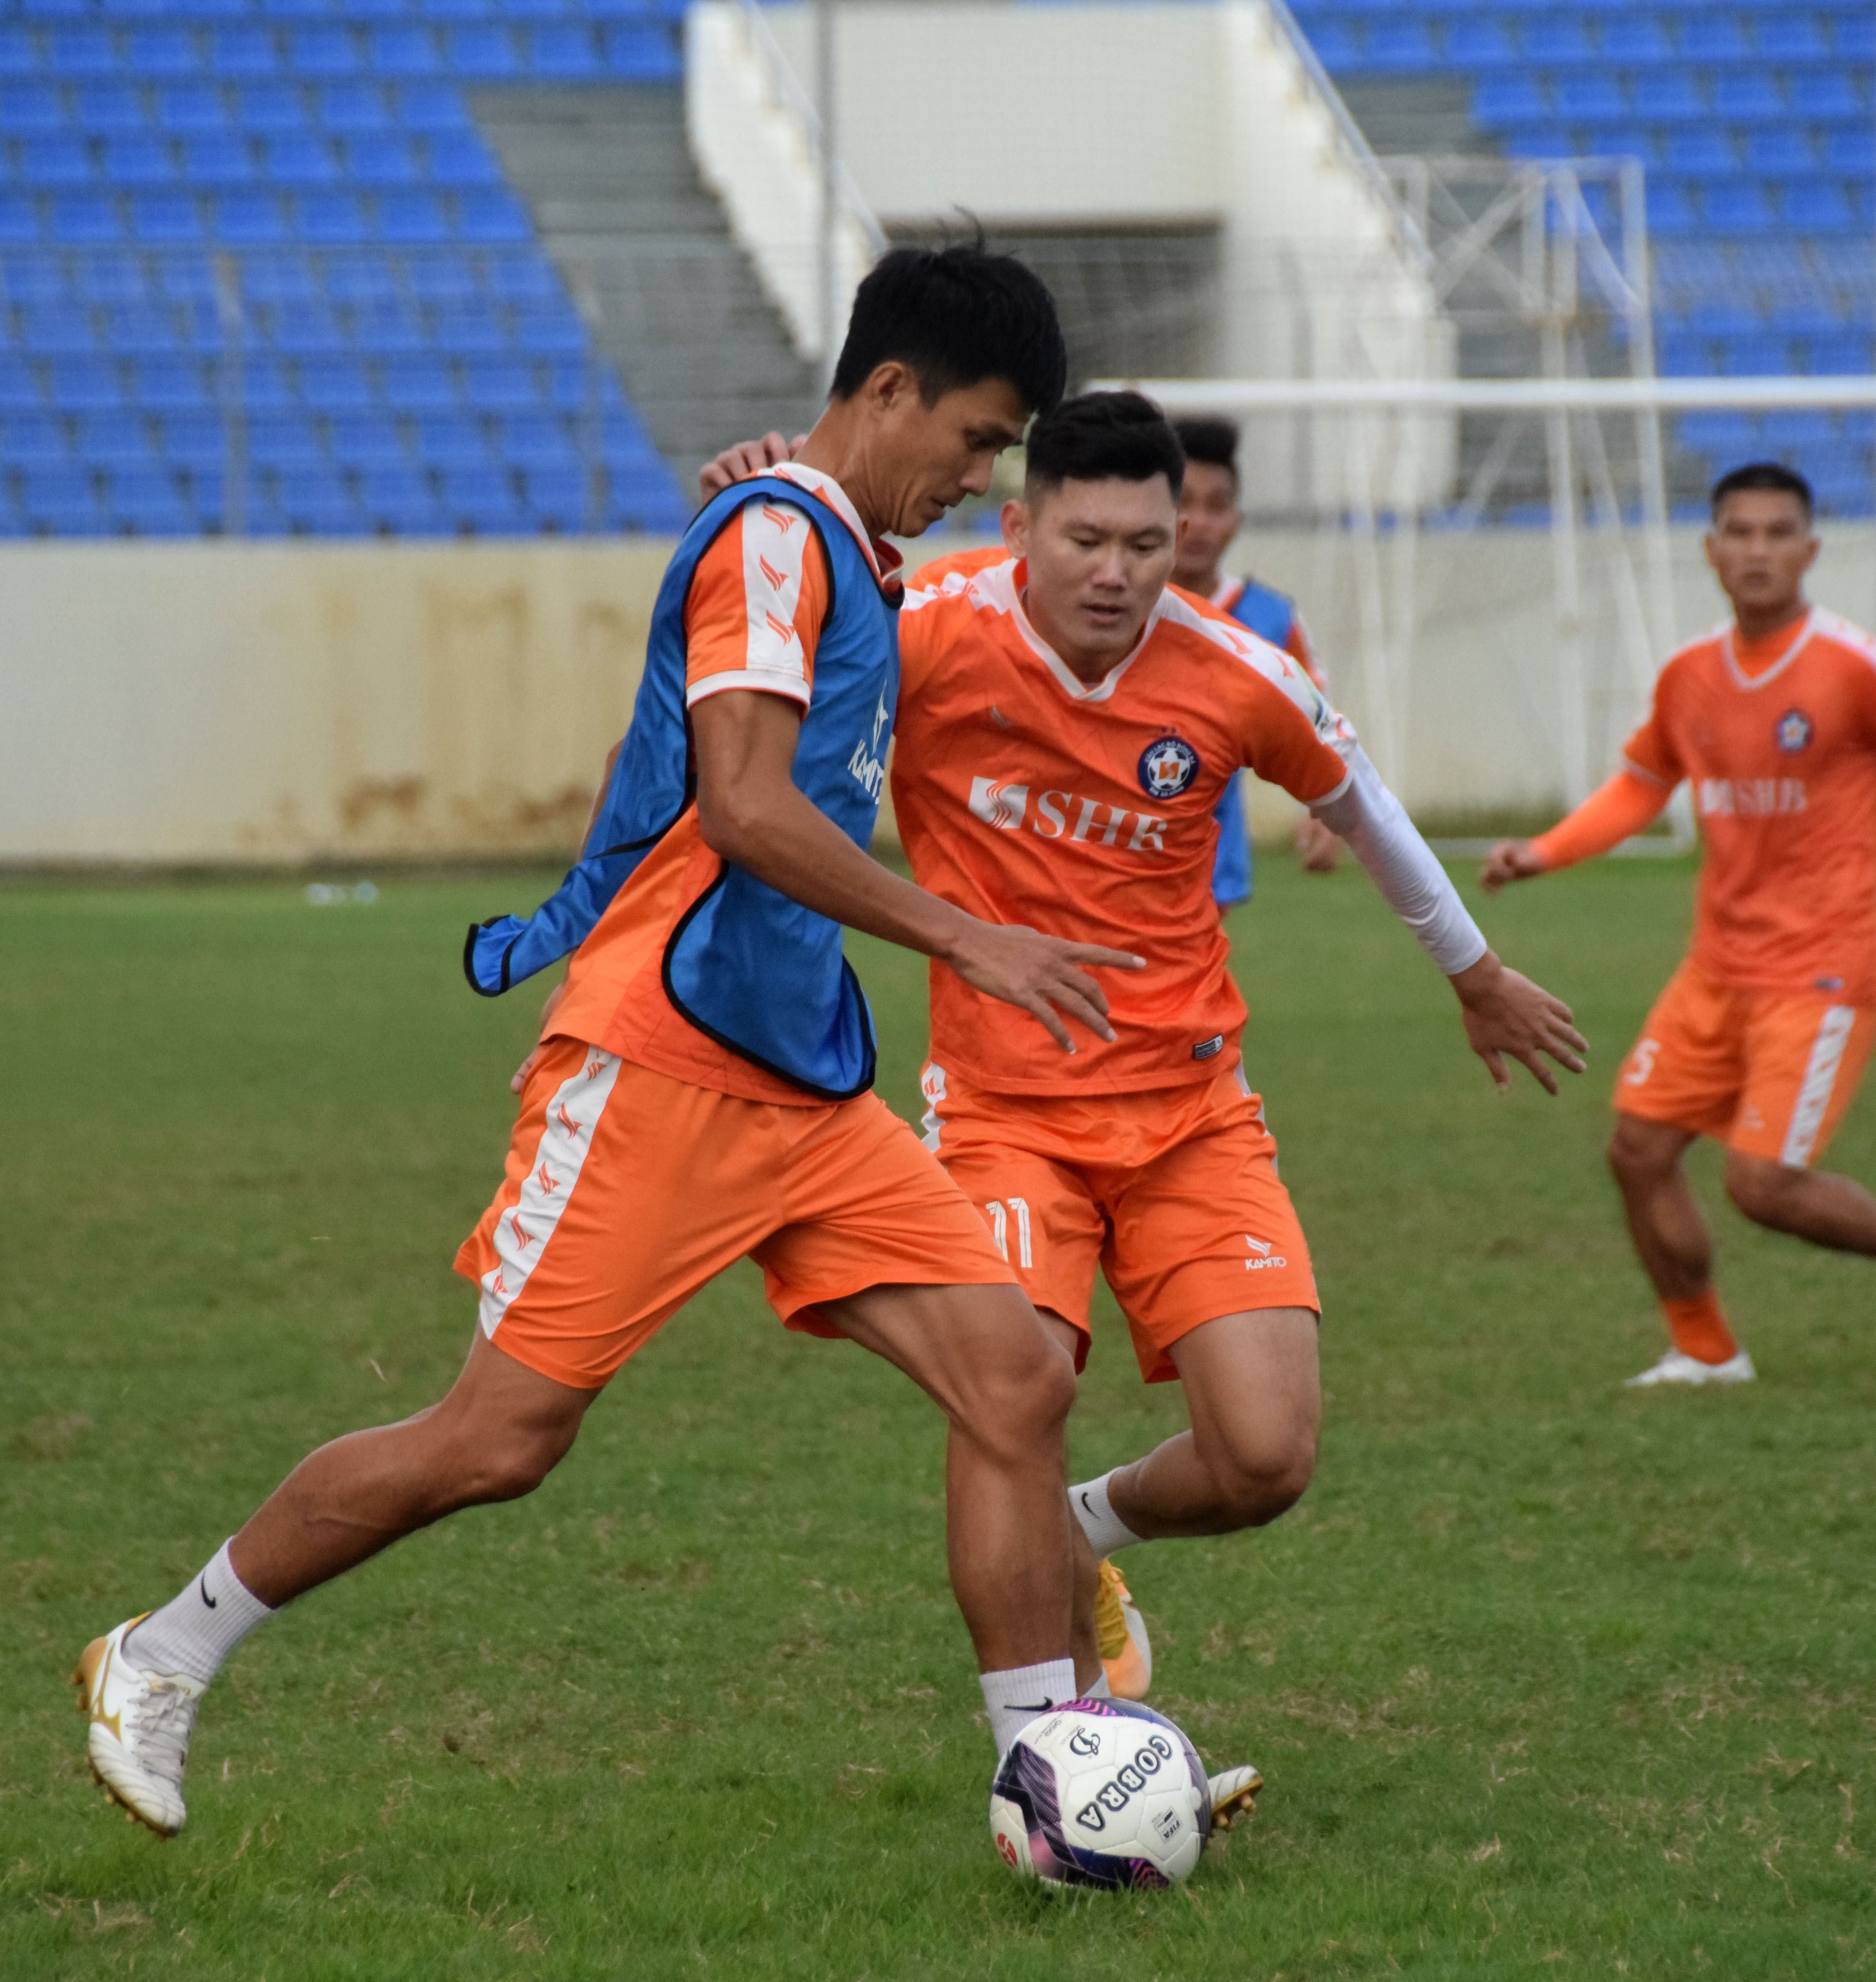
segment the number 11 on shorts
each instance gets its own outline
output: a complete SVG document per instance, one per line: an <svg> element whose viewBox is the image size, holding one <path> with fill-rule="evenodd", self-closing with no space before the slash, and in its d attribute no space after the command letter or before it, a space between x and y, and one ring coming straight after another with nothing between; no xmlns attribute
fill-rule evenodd
<svg viewBox="0 0 1876 1982"><path fill-rule="evenodd" d="M1015 1213L1018 1240L1018 1263L1021 1269L1033 1267L1030 1209L1025 1199L1012 1196L1006 1201L989 1200L984 1207L991 1227L993 1241L1006 1262L1009 1260L1008 1231L1010 1213Z"/></svg>

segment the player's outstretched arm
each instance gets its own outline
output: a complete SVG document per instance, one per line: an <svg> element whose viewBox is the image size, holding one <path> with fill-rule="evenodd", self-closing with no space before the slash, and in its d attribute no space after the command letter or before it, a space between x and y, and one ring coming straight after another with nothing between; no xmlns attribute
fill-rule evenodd
<svg viewBox="0 0 1876 1982"><path fill-rule="evenodd" d="M790 442L776 430L758 439L734 444L704 465L699 472L699 488L705 503L738 482L748 479L793 459L805 442L806 435L798 435Z"/></svg>
<svg viewBox="0 0 1876 1982"><path fill-rule="evenodd" d="M690 711L696 749L699 825L711 849L804 906L847 926L931 956L948 966L977 989L1028 1011L1067 1053L1075 1050L1068 1022L1081 1025L1104 1040L1113 1039L1105 995L1084 966L1140 969L1142 959L1102 946L1071 943L1025 927L988 924L893 873L860 849L798 789L791 773L801 723L798 707L779 696L738 689L706 697Z"/></svg>
<svg viewBox="0 0 1876 1982"><path fill-rule="evenodd" d="M1608 853L1629 836L1642 831L1661 814L1671 794L1672 785L1643 775L1632 767L1624 767L1557 825L1534 840L1505 840L1495 845L1481 871L1480 881L1488 893L1494 893L1510 882L1531 878Z"/></svg>
<svg viewBox="0 0 1876 1982"><path fill-rule="evenodd" d="M1568 1006L1528 979L1508 968L1493 954L1439 863L1358 745L1348 754L1349 776L1338 794L1311 809L1346 841L1380 893L1448 976L1459 999L1468 1039L1501 1089L1509 1086L1507 1057L1523 1064L1551 1094L1558 1091L1548 1059L1574 1073L1584 1071L1587 1043L1574 1029Z"/></svg>

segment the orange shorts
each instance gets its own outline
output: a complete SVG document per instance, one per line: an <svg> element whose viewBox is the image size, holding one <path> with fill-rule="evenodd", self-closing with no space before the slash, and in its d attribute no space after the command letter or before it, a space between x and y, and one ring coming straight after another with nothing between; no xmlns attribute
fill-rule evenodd
<svg viewBox="0 0 1876 1982"><path fill-rule="evenodd" d="M788 1326L827 1336L838 1334L815 1306L878 1284L1008 1284L1014 1279L977 1215L903 1123L872 1094L843 1103L796 1106L752 1102L687 1083L569 1039L549 1041L522 1094L501 1189L456 1257L455 1270L481 1285L480 1325L492 1341L528 1367L576 1388L598 1388L710 1279L745 1254L761 1266L768 1302Z"/></svg>
<svg viewBox="0 0 1876 1982"><path fill-rule="evenodd" d="M1169 1346L1203 1323L1235 1313L1275 1307L1320 1309L1306 1242L1277 1166L1277 1146L1239 1069L1181 1088L1114 1095L1034 1097L991 1095L930 1064L924 1070L926 1143L982 1215L1031 1301L1062 1316L1081 1332L1078 1367L1088 1353L1089 1300L1098 1264L1128 1320L1143 1376L1150 1383L1176 1378Z"/></svg>
<svg viewBox="0 0 1876 1982"><path fill-rule="evenodd" d="M1876 1036L1876 1010L1833 1001L1825 996L1729 988L1688 961L1681 966L1659 996L1616 1081L1612 1103L1618 1112L1714 1137L1736 1151L1801 1170L1824 1151L1853 1096Z"/></svg>

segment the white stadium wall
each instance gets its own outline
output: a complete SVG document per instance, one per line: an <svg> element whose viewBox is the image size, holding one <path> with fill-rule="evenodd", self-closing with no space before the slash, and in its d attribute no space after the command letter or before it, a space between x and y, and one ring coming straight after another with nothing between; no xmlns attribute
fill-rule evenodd
<svg viewBox="0 0 1876 1982"><path fill-rule="evenodd" d="M655 586L671 546L656 540L625 545L25 545L0 549L0 613L10 631L0 663L0 862L258 863L561 854L576 839L601 763L629 719ZM1464 579L1432 599L1437 562L1429 558L1408 727L1405 796L1422 814L1540 808L1557 802L1560 703L1541 658L1553 650L1549 540L1542 532L1496 532L1461 539ZM1364 722L1351 589L1321 567L1321 539L1305 533L1244 543L1233 560L1298 594L1350 715ZM1865 626L1876 621L1876 529L1828 526L1814 596ZM1673 542L1682 635L1713 622L1721 609L1691 530ZM1597 773L1608 769L1628 712L1614 692L1598 742ZM1264 833L1281 828L1289 802L1258 786L1252 819Z"/></svg>
<svg viewBox="0 0 1876 1982"><path fill-rule="evenodd" d="M1451 375L1454 345L1398 205L1330 89L1263 0L1018 7L964 0L848 0L834 10L838 147L861 198L884 228L925 231L969 217L1011 232L1215 228L1221 266L1210 332L1210 369L1223 377L1421 379ZM693 151L805 354L818 350L813 249L818 193L807 128L778 93L737 0L701 0L688 13L688 102ZM1335 509L1361 496L1364 477L1384 506L1438 503L1451 489L1454 422L1432 414L1415 426L1411 450L1365 448L1366 422L1305 424L1268 439L1264 483L1272 504ZM777 4L760 10L798 80L815 73L814 17L808 6ZM844 298L859 277L856 229L844 223L838 245Z"/></svg>

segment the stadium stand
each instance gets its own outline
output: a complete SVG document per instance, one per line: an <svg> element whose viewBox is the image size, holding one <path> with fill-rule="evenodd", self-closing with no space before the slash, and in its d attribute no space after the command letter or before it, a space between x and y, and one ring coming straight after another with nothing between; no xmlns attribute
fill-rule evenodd
<svg viewBox="0 0 1876 1982"><path fill-rule="evenodd" d="M1876 15L1861 0L1729 6L1714 0L1291 0L1299 26L1337 83L1346 83L1358 118L1370 85L1391 82L1403 86L1373 99L1389 106L1385 148L1412 148L1411 98L1425 78L1464 79L1477 142L1511 155L1549 158L1633 154L1646 165L1660 371L1674 375L1868 372L1876 319L1871 238L1876 228ZM1869 514L1874 472L1867 416L1689 416L1677 422L1677 442L1700 474L1747 454L1784 455L1805 469L1833 513Z"/></svg>
<svg viewBox="0 0 1876 1982"><path fill-rule="evenodd" d="M254 533L432 535L677 529L687 512L675 477L602 357L469 110L465 90L491 83L673 82L678 74L678 5L654 0L17 0L0 23L0 535L182 535L238 526Z"/></svg>

